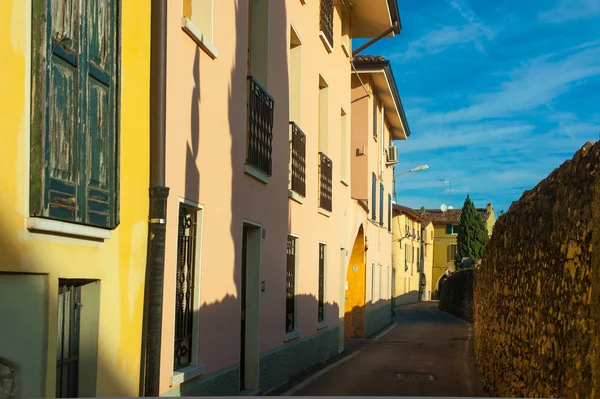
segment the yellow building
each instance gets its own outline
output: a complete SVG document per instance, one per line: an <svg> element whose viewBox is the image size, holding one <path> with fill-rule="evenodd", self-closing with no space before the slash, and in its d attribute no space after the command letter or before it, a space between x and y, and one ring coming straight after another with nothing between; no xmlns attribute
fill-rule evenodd
<svg viewBox="0 0 600 399"><path fill-rule="evenodd" d="M423 216L416 211L404 206L393 204L393 224L392 256L393 260L392 281L394 306L431 299L433 252L433 224L427 221Z"/></svg>
<svg viewBox="0 0 600 399"><path fill-rule="evenodd" d="M432 274L433 286L432 299L436 299L439 293L439 287L442 279L455 269L454 261L457 251L457 237L462 209L449 209L444 212L437 209L427 209L425 212L425 218L433 224L434 228L433 272ZM484 208L478 208L477 210L484 222L489 236L491 236L496 219L491 202Z"/></svg>
<svg viewBox="0 0 600 399"><path fill-rule="evenodd" d="M150 34L150 3L142 0L5 0L0 3L0 94L0 115L4 139L0 151L0 258L0 373L6 376L1 385L11 397L139 396L141 338L148 221Z"/></svg>

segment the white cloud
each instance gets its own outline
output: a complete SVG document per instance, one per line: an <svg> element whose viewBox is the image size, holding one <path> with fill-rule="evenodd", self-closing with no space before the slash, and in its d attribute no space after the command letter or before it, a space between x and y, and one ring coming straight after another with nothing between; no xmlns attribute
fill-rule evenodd
<svg viewBox="0 0 600 399"><path fill-rule="evenodd" d="M572 84L591 77L600 76L600 46L581 51L558 61L551 61L549 56L544 56L533 59L508 74L510 79L502 83L497 91L482 94L475 97L473 105L449 112L433 114L423 123L435 124L479 121L492 118L499 118L512 116L516 114L525 113L548 102L566 92Z"/></svg>
<svg viewBox="0 0 600 399"><path fill-rule="evenodd" d="M539 13L538 17L541 21L551 23L561 23L580 19L596 17L600 15L600 1L596 0L558 0L557 4L552 8Z"/></svg>
<svg viewBox="0 0 600 399"><path fill-rule="evenodd" d="M465 26L446 26L434 31L428 33L420 38L409 43L407 51L403 55L404 60L421 57L425 54L431 55L440 53L453 46L463 44L473 44L479 52L484 53L485 51L482 41L485 37L482 31L475 25L467 25Z"/></svg>

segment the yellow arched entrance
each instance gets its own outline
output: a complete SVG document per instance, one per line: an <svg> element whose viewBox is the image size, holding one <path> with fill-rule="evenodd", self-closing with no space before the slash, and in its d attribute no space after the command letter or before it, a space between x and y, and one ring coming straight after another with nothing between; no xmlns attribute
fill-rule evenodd
<svg viewBox="0 0 600 399"><path fill-rule="evenodd" d="M364 230L362 224L359 229L355 240L347 269L346 280L348 284L345 297L344 314L345 335L349 338L365 338L365 324L366 316L365 301L366 279L366 268L364 238Z"/></svg>

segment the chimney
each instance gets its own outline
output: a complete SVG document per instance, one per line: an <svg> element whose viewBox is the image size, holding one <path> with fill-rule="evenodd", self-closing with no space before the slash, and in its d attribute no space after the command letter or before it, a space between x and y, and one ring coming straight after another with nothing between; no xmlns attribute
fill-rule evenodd
<svg viewBox="0 0 600 399"><path fill-rule="evenodd" d="M490 215L493 211L493 208L491 203L488 203L486 207L486 208L489 214L490 212Z"/></svg>

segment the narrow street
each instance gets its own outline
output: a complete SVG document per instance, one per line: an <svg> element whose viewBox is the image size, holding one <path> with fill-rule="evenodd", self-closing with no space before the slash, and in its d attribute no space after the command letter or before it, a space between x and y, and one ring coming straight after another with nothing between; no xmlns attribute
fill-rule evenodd
<svg viewBox="0 0 600 399"><path fill-rule="evenodd" d="M433 301L397 307L395 323L372 339L364 340L351 340L347 342L348 355L315 373L279 392L280 395L309 396L454 396L483 397L487 396L475 366L472 336L472 325L443 312L437 310L438 301Z"/></svg>

